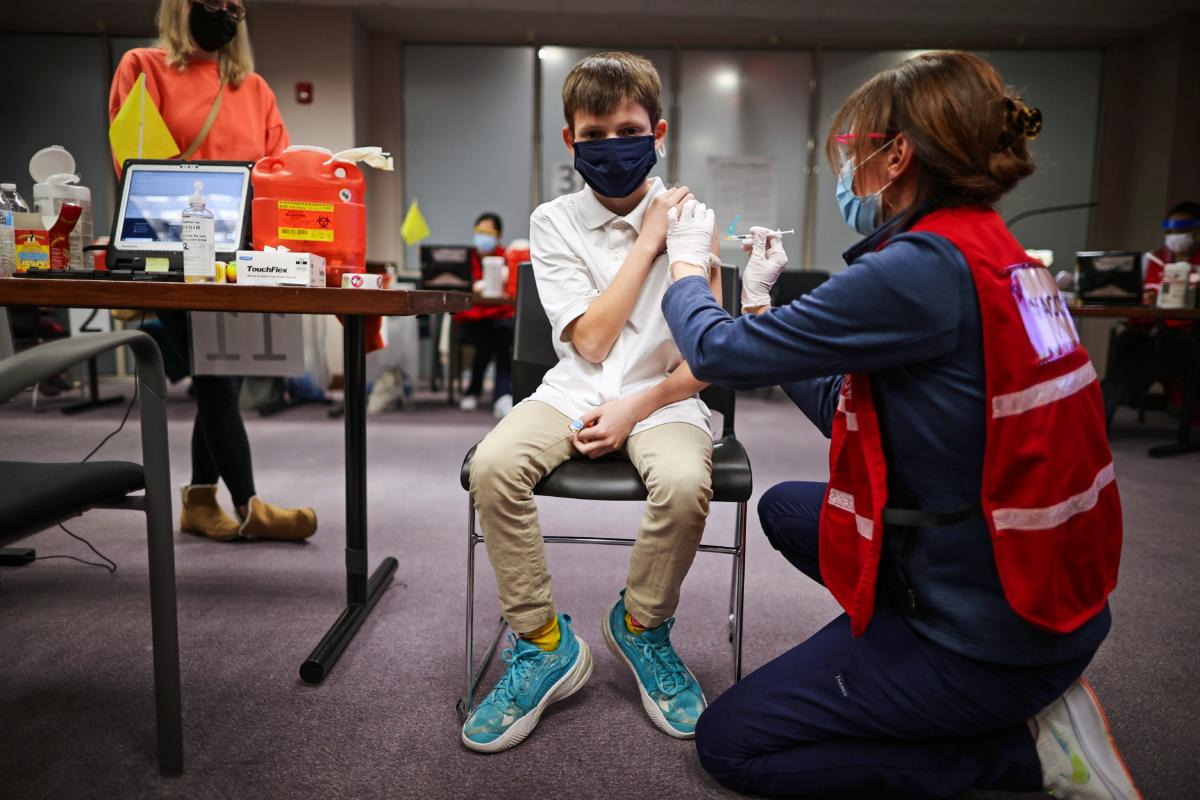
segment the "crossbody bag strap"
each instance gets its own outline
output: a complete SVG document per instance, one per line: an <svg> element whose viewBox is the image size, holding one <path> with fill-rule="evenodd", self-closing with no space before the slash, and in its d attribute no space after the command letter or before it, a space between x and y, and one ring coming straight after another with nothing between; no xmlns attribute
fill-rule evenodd
<svg viewBox="0 0 1200 800"><path fill-rule="evenodd" d="M226 85L226 81L222 79L216 96L211 106L207 116L199 132L187 149L180 154L180 160L190 160L206 139L214 123L220 108L223 95Z"/></svg>

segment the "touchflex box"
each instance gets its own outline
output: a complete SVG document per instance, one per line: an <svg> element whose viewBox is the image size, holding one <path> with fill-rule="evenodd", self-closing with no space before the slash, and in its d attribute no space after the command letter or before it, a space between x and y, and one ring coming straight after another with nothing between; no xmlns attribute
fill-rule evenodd
<svg viewBox="0 0 1200 800"><path fill-rule="evenodd" d="M284 251L247 251L241 250L236 252L236 282L241 285L255 285L324 287L326 278L326 262L323 257L308 253Z"/></svg>

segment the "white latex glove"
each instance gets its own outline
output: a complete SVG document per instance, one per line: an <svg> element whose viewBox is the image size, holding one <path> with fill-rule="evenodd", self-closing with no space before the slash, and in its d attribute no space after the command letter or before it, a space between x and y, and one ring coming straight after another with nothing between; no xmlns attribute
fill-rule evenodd
<svg viewBox="0 0 1200 800"><path fill-rule="evenodd" d="M668 265L681 262L697 266L709 270L713 260L712 243L715 226L715 213L703 204L691 199L683 204L681 213L674 207L667 212L668 223L667 240Z"/></svg>
<svg viewBox="0 0 1200 800"><path fill-rule="evenodd" d="M770 305L770 292L778 278L787 265L788 259L781 242L781 237L773 233L770 229L754 225L750 230L753 239L743 245L743 249L748 250L751 255L743 274L741 300L743 309Z"/></svg>

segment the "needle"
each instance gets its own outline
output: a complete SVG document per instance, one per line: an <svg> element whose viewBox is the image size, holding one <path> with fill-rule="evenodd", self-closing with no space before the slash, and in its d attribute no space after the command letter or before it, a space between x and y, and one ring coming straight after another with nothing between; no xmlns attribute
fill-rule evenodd
<svg viewBox="0 0 1200 800"><path fill-rule="evenodd" d="M724 237L727 240L732 240L745 241L753 239L753 234L745 233L747 234L739 234L735 235L731 234ZM787 234L794 234L794 229L787 230L778 230L768 231L766 235L770 236L774 235L779 236Z"/></svg>

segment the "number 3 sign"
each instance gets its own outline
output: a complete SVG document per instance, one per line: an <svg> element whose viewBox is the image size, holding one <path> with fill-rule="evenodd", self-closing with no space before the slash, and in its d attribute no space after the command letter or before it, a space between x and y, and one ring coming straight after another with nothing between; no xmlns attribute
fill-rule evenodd
<svg viewBox="0 0 1200 800"><path fill-rule="evenodd" d="M298 315L227 312L192 312L191 317L193 375L297 376L305 373L302 317Z"/></svg>

